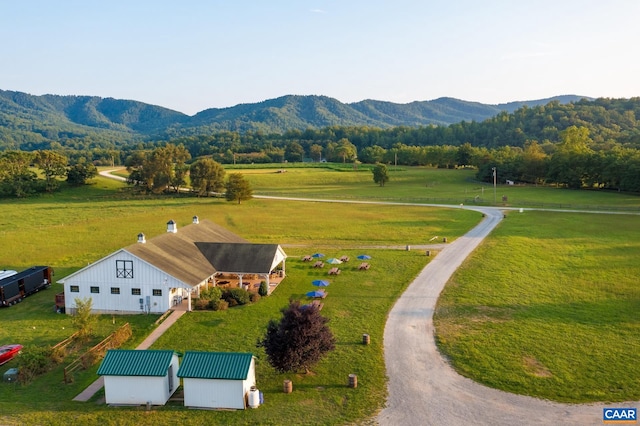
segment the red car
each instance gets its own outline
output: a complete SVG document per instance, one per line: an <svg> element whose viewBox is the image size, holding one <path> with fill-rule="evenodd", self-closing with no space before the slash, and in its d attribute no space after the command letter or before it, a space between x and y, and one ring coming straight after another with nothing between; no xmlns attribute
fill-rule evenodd
<svg viewBox="0 0 640 426"><path fill-rule="evenodd" d="M12 344L10 345L0 346L0 365L2 365L14 358L23 349L23 345L17 344Z"/></svg>

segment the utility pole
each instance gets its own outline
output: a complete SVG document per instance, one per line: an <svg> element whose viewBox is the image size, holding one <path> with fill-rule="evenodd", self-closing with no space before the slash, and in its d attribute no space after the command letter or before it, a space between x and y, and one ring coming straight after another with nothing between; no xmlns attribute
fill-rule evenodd
<svg viewBox="0 0 640 426"><path fill-rule="evenodd" d="M494 195L494 204L498 203L497 202L496 192L496 188L497 172L496 167L493 167L492 169L493 173L493 177Z"/></svg>

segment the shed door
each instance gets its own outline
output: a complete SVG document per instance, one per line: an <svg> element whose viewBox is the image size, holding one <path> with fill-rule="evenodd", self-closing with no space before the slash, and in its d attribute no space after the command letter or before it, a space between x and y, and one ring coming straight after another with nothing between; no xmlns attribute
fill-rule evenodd
<svg viewBox="0 0 640 426"><path fill-rule="evenodd" d="M169 393L173 392L174 386L173 363L169 367L168 377Z"/></svg>

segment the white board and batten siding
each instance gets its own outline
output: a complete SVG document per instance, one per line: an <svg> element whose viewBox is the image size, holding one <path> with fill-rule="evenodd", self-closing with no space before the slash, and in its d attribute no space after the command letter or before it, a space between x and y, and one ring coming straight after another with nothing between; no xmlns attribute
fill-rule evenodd
<svg viewBox="0 0 640 426"><path fill-rule="evenodd" d="M190 287L170 276L161 270L122 249L71 275L64 279L65 307L66 313L75 313L75 298L84 299L91 298L94 313L163 313L170 309L176 296L186 298Z"/></svg>

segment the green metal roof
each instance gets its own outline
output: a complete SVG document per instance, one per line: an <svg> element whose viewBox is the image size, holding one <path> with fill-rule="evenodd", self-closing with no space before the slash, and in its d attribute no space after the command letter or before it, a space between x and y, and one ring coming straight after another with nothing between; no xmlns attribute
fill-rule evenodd
<svg viewBox="0 0 640 426"><path fill-rule="evenodd" d="M177 375L184 378L219 379L236 380L243 380L247 378L253 355L249 353L209 352L201 352L187 351L184 356Z"/></svg>
<svg viewBox="0 0 640 426"><path fill-rule="evenodd" d="M110 349L107 353L100 366L97 373L98 375L123 376L162 376L166 375L174 353L172 350L124 350Z"/></svg>

